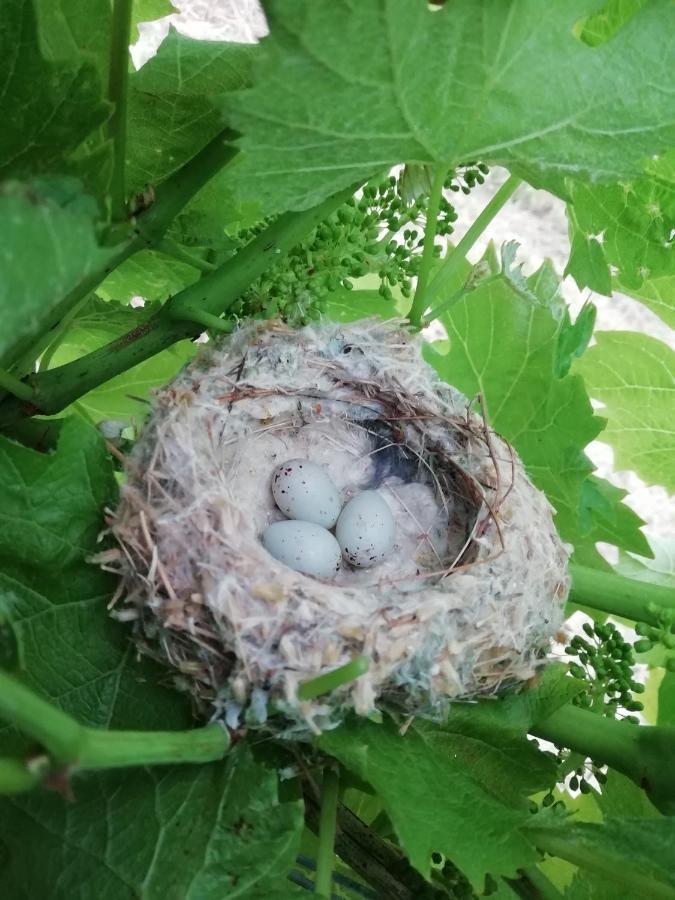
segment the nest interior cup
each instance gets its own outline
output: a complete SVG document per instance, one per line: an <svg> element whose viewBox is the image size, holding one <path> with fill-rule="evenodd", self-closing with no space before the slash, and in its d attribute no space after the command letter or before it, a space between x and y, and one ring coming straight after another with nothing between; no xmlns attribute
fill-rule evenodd
<svg viewBox="0 0 675 900"><path fill-rule="evenodd" d="M127 480L110 527L121 549L105 562L122 576L116 614L133 621L139 646L176 668L197 699L233 726L244 719L262 724L273 711L281 732L296 735L332 727L351 709L363 715L386 703L413 715L441 715L449 700L492 693L532 677L560 623L568 589L567 548L557 537L548 500L531 483L511 446L492 431L460 392L440 381L422 356L421 342L395 321L366 320L346 326L321 323L296 332L277 322L244 327L218 346L208 348L155 396L152 414L127 464ZM395 516L395 550L378 566L361 570L344 562L332 578L319 579L294 571L270 556L259 539L266 526L284 518L271 495L271 474L288 459L308 459L326 470L345 502L363 490L377 490ZM303 682L358 657L369 658L367 673L324 696L301 703L297 690Z"/></svg>

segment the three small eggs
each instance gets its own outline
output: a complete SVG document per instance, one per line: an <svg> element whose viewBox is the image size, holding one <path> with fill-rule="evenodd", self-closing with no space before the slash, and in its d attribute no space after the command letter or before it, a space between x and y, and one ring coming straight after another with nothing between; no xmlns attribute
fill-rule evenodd
<svg viewBox="0 0 675 900"><path fill-rule="evenodd" d="M377 491L367 490L353 497L342 509L338 490L322 468L308 460L293 459L277 467L272 474L272 493L277 506L289 519L269 525L262 533L262 545L276 559L295 570L311 576L326 578L333 576L338 569L342 558L355 567L364 568L371 567L383 561L394 547L395 531L394 519L389 507ZM330 531L335 525L335 537Z"/></svg>

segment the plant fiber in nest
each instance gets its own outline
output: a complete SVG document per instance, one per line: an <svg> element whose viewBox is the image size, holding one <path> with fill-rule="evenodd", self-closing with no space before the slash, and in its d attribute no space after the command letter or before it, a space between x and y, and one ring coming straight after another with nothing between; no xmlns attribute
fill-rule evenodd
<svg viewBox="0 0 675 900"><path fill-rule="evenodd" d="M115 615L133 621L139 646L176 669L201 705L233 726L243 719L261 723L274 710L280 731L297 735L334 726L350 708L363 715L384 704L412 715L441 715L449 700L494 693L532 677L559 625L568 589L567 548L556 535L549 503L530 481L511 446L492 431L458 391L440 380L421 356L421 342L395 321L366 320L346 326L320 323L296 332L277 322L245 327L195 360L154 397L152 414L127 464L128 478L110 525L120 549L106 556L106 566L122 575ZM382 565L364 571L344 564L333 579L323 581L289 569L269 555L259 540L262 529L283 517L271 496L271 473L279 463L302 457L324 466L345 500L363 489L378 489L396 517L396 549ZM348 662L358 655L371 660L368 673L316 700L299 702L299 684Z"/></svg>

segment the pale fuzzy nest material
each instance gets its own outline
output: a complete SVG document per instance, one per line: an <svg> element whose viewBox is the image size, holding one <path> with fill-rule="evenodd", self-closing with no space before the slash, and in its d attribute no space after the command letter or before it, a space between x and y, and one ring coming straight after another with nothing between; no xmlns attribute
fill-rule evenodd
<svg viewBox="0 0 675 900"><path fill-rule="evenodd" d="M366 715L382 701L412 714L440 715L449 698L468 698L531 678L559 625L568 589L567 550L556 534L548 501L529 481L514 450L469 409L465 396L441 381L421 357L421 342L402 329L401 323L367 320L347 326L321 323L295 332L278 323L244 328L188 366L170 385L157 393L152 415L128 463L128 480L110 526L122 550L106 555L106 565L121 574L122 618L135 619L138 643L185 675L195 696L233 724L245 709L248 720L263 721L269 709L281 712L285 728L314 731L334 725L350 707ZM345 565L334 580L323 582L291 570L270 557L259 541L264 526L283 517L273 503L270 482L274 466L291 458L306 458L324 466L346 499L361 489L378 488L396 517L398 545L388 561L371 570L355 570ZM360 655L370 658L369 673L316 701L299 703L296 690L301 683Z"/></svg>

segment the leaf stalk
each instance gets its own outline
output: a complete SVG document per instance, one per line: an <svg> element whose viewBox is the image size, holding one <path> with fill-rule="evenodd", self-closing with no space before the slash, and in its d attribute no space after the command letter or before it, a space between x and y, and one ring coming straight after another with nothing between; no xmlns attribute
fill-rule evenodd
<svg viewBox="0 0 675 900"><path fill-rule="evenodd" d="M637 785L645 790L656 807L666 815L675 815L675 728L663 726L640 726L606 717L595 712L568 705L557 710L551 715L534 723L531 730L534 735L592 758L599 764L606 764L631 778Z"/></svg>
<svg viewBox="0 0 675 900"><path fill-rule="evenodd" d="M442 265L430 283L427 290L427 306L452 282L468 253L498 213L515 192L523 181L515 175L510 175L488 203L452 251L445 259ZM451 302L455 302L461 297L463 292L456 292L448 303L441 305L425 322L430 322L449 306Z"/></svg>
<svg viewBox="0 0 675 900"><path fill-rule="evenodd" d="M127 217L126 191L125 182L127 122L127 103L130 35L133 0L114 0L112 12L108 96L113 108L109 122L109 133L113 147L113 163L111 185L111 210L113 221L122 223Z"/></svg>
<svg viewBox="0 0 675 900"><path fill-rule="evenodd" d="M569 567L572 583L569 598L571 602L629 619L643 622L656 626L662 625L665 620L675 621L675 590L670 587L631 579L614 572L607 572L571 563Z"/></svg>
<svg viewBox="0 0 675 900"><path fill-rule="evenodd" d="M216 265L205 260L191 253L184 248L176 241L166 236L157 245L158 250L178 261L197 269L202 272L207 273L215 270Z"/></svg>
<svg viewBox="0 0 675 900"><path fill-rule="evenodd" d="M434 258L434 251L438 217L443 188L446 175L446 167L438 167L432 183L427 211L422 257L412 306L408 316L411 326L417 329L421 327L423 314L428 305L426 294Z"/></svg>
<svg viewBox="0 0 675 900"><path fill-rule="evenodd" d="M0 369L0 388L21 400L30 402L33 398L34 392L33 388L28 384L6 370Z"/></svg>
<svg viewBox="0 0 675 900"><path fill-rule="evenodd" d="M217 724L185 731L167 732L109 731L83 726L69 715L35 693L16 678L0 671L0 717L37 741L49 753L53 767L67 767L80 770L186 763L205 763L222 758L229 748L230 740L228 732ZM0 794L5 783L9 789L20 790L32 787L40 779L21 761L4 761L0 767ZM28 778L25 772L35 777Z"/></svg>
<svg viewBox="0 0 675 900"><path fill-rule="evenodd" d="M161 184L156 197L150 201L147 207L137 211L132 232L126 240L110 248L98 267L82 279L54 308L45 332L36 342L19 344L8 361L13 369L25 373L32 371L35 362L46 347L52 342L63 319L73 307L78 307L104 279L130 257L142 250L155 248L176 216L196 193L236 156L238 150L232 143L235 133L226 128L216 136L194 157Z"/></svg>
<svg viewBox="0 0 675 900"><path fill-rule="evenodd" d="M204 325L193 320L195 310L217 317L226 312L253 281L289 251L336 208L353 195L356 185L336 194L309 210L284 214L234 256L212 272L169 299L158 314L127 334L73 362L32 376L29 383L36 390L30 406L14 400L0 404L0 430L29 415L57 413L92 389L167 348L179 340L198 336Z"/></svg>
<svg viewBox="0 0 675 900"><path fill-rule="evenodd" d="M339 776L333 765L329 763L325 766L322 781L317 858L317 869L315 891L318 896L330 900L332 876L335 857L335 843L337 819L337 809L339 790Z"/></svg>

